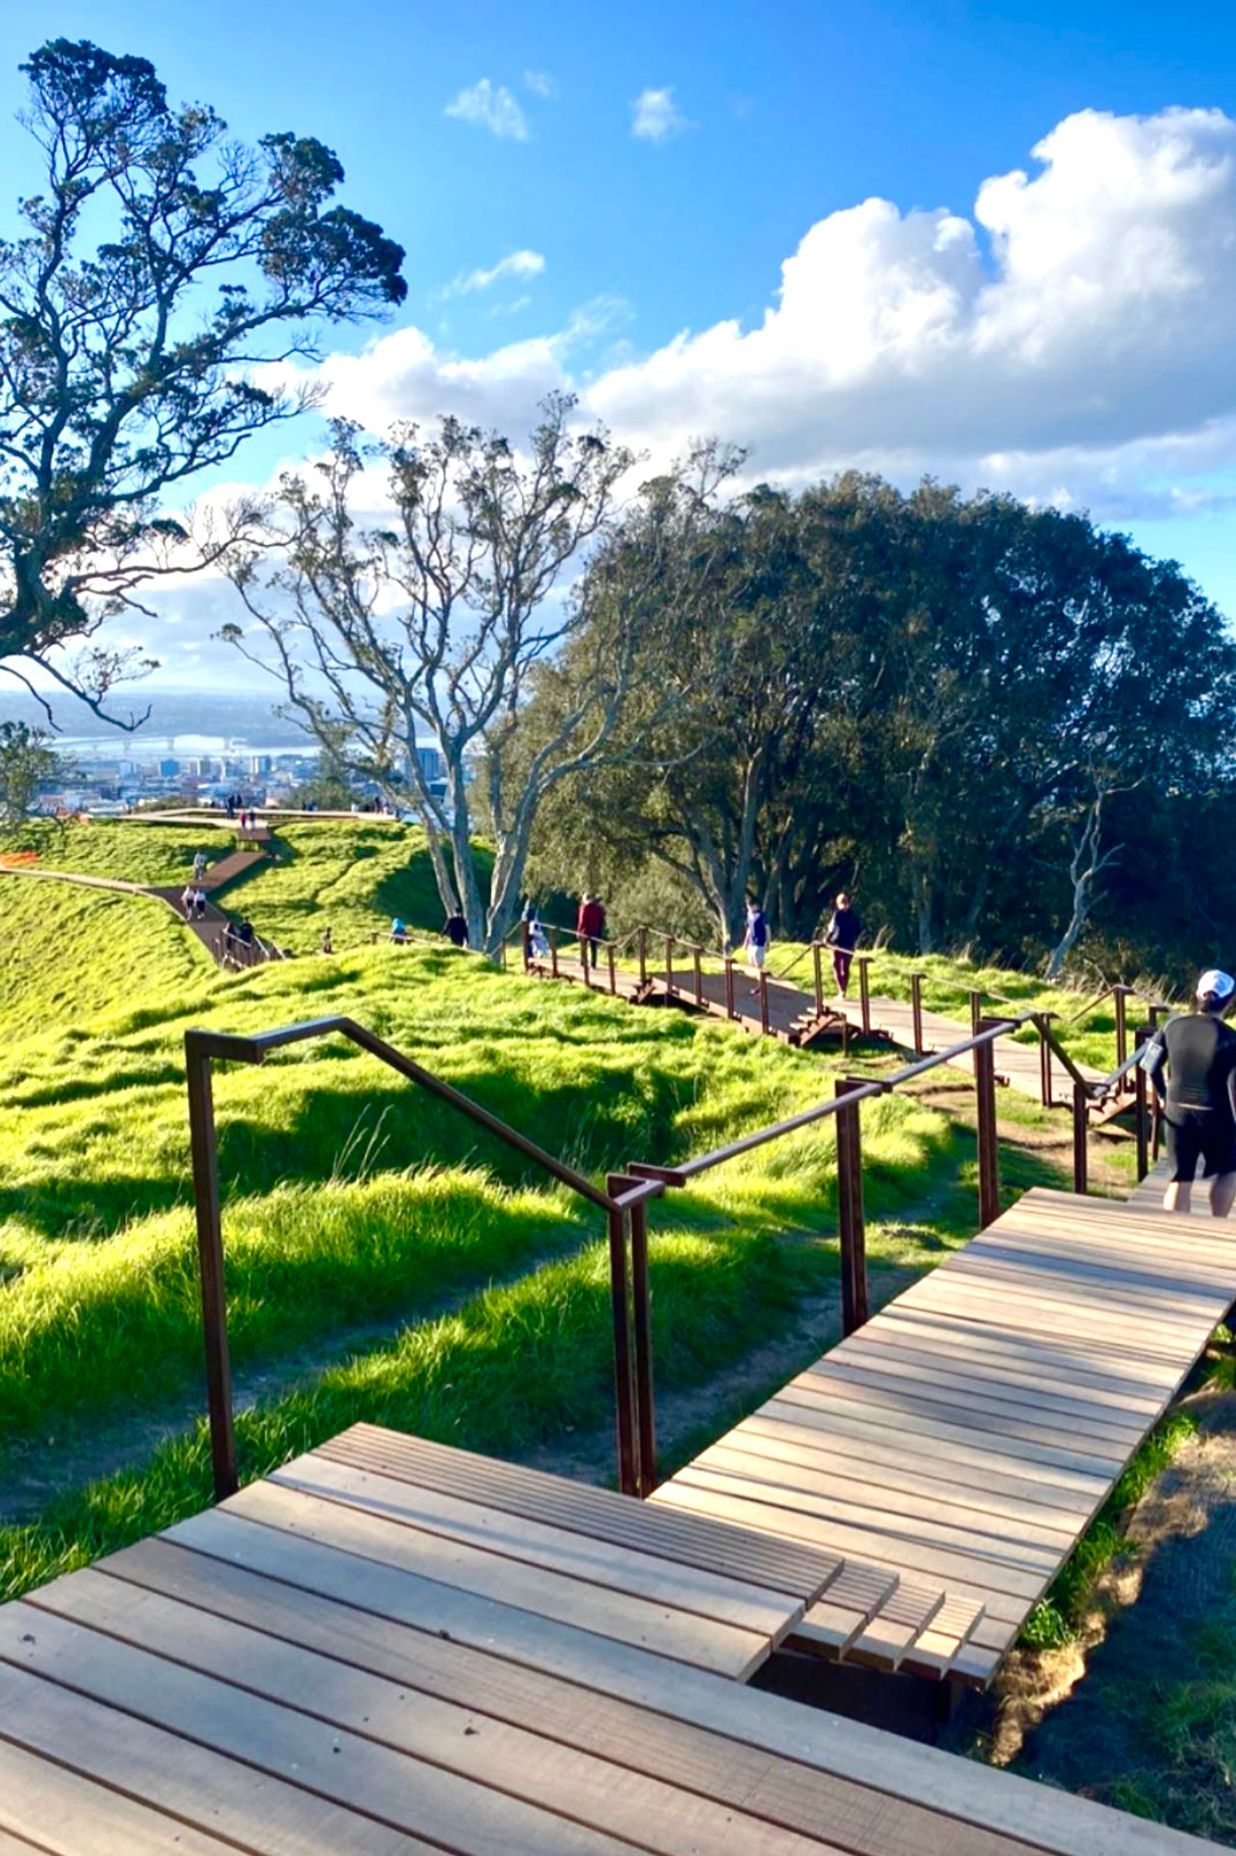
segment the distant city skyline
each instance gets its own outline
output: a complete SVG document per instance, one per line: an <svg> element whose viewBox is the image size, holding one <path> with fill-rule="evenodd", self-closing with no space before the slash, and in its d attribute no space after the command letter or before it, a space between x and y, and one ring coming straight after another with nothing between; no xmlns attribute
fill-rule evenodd
<svg viewBox="0 0 1236 1856"><path fill-rule="evenodd" d="M794 485L850 465L908 484L922 474L1088 510L1154 554L1177 559L1229 616L1236 616L1236 341L1236 27L1229 6L1096 3L860 0L843 10L792 0L767 17L746 6L632 4L620 14L485 0L440 17L358 0L345 29L321 0L273 0L261 10L219 0L200 34L153 0L63 0L54 13L19 0L0 18L0 233L13 230L15 197L38 187L31 140L13 119L24 94L15 66L50 30L151 56L174 97L209 100L246 139L287 126L330 142L349 171L344 197L407 246L410 300L390 323L331 331L312 376L328 407L376 429L450 410L521 437L545 391L563 387L656 463L706 433L751 445L750 475ZM106 637L137 642L163 661L153 685L277 692L214 637L237 607L227 582L211 578L152 595L160 619L115 621ZM226 475L258 486L323 443L322 420L313 416L243 448Z"/></svg>

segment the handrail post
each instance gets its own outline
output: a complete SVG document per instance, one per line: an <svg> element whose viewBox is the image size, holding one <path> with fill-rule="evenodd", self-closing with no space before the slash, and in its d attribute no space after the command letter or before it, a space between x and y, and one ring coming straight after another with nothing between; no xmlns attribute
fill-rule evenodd
<svg viewBox="0 0 1236 1856"><path fill-rule="evenodd" d="M816 1012L818 1017L822 1017L824 1009L822 966L822 953L820 941L816 940L812 943L814 978L814 987Z"/></svg>
<svg viewBox="0 0 1236 1856"><path fill-rule="evenodd" d="M768 977L765 969L761 968L758 975L761 1032L768 1035L770 1027L768 983Z"/></svg>
<svg viewBox="0 0 1236 1856"><path fill-rule="evenodd" d="M732 1020L736 1017L735 1002L734 975L734 964L732 955L726 954L724 963L725 969L725 997L727 1017Z"/></svg>
<svg viewBox="0 0 1236 1856"><path fill-rule="evenodd" d="M969 993L971 1024L971 1035L977 1036L982 1025L983 1017L982 992L972 989Z"/></svg>
<svg viewBox="0 0 1236 1856"><path fill-rule="evenodd" d="M582 977L585 987L590 987L592 983L590 973L590 945L586 935L580 934L578 940Z"/></svg>
<svg viewBox="0 0 1236 1856"><path fill-rule="evenodd" d="M868 1320L868 1291L866 1265L862 1170L860 1106L857 1101L845 1102L845 1098L864 1085L861 1079L846 1078L836 1081L834 1094L843 1103L836 1113L837 1203L841 1275L842 1322L843 1334L848 1337Z"/></svg>
<svg viewBox="0 0 1236 1856"><path fill-rule="evenodd" d="M1112 988L1114 1001L1117 1068L1126 1062L1128 1054L1127 1031L1127 988L1122 985L1117 985Z"/></svg>
<svg viewBox="0 0 1236 1856"><path fill-rule="evenodd" d="M1147 1073L1139 1061L1134 1070L1135 1128L1137 1161L1136 1166L1138 1183L1145 1179L1149 1171L1149 1146ZM1146 1041L1148 1027L1139 1027L1135 1035L1139 1045Z"/></svg>
<svg viewBox="0 0 1236 1856"><path fill-rule="evenodd" d="M913 1053L916 1059L926 1054L923 1032L922 983L923 974L916 971L910 975L912 1019Z"/></svg>
<svg viewBox="0 0 1236 1856"><path fill-rule="evenodd" d="M702 1008L704 1002L701 959L701 948L697 945L693 949L694 967L695 1001L697 1007Z"/></svg>
<svg viewBox="0 0 1236 1856"><path fill-rule="evenodd" d="M640 983L642 989L647 983L648 976L647 969L647 928L641 925L637 931L637 937Z"/></svg>
<svg viewBox="0 0 1236 1856"><path fill-rule="evenodd" d="M216 1137L209 1055L198 1047L192 1031L184 1039L206 1371L210 1440L215 1500L221 1502L237 1492L239 1485L236 1453L227 1324L226 1295Z"/></svg>
<svg viewBox="0 0 1236 1856"><path fill-rule="evenodd" d="M611 941L608 945L608 966L609 990L611 995L616 996L617 991L616 978L616 961L614 945Z"/></svg>
<svg viewBox="0 0 1236 1856"><path fill-rule="evenodd" d="M1052 1053L1048 1033L1048 1015L1039 1013L1034 1015L1034 1022L1039 1035L1040 1063L1040 1083L1041 1105L1049 1110L1053 1105L1051 1062Z"/></svg>
<svg viewBox="0 0 1236 1856"><path fill-rule="evenodd" d="M973 1053L976 1097L979 1206L979 1227L984 1230L1000 1215L998 1154L996 1112L994 1039L976 1047ZM980 1019L975 1035L999 1022Z"/></svg>
<svg viewBox="0 0 1236 1856"><path fill-rule="evenodd" d="M870 955L858 954L856 958L859 969L861 1024L864 1034L870 1034L871 1028L869 969Z"/></svg>
<svg viewBox="0 0 1236 1856"><path fill-rule="evenodd" d="M641 1200L630 1208L632 1283L634 1306L635 1378L640 1494L645 1500L657 1487L657 1462L654 1393L653 1349L651 1319L651 1294L648 1269L647 1204Z"/></svg>
<svg viewBox="0 0 1236 1856"><path fill-rule="evenodd" d="M550 931L551 973L553 978L557 979L559 975L558 957L559 933L557 926L551 926Z"/></svg>
<svg viewBox="0 0 1236 1856"><path fill-rule="evenodd" d="M666 986L667 994L672 995L674 991L673 966L673 959L674 937L668 934L664 937L665 944Z"/></svg>
<svg viewBox="0 0 1236 1856"><path fill-rule="evenodd" d="M636 1393L633 1373L631 1312L627 1269L626 1214L620 1207L611 1206L607 1213L612 1318L614 1341L614 1357L619 1487L622 1493L638 1497L641 1491L638 1451ZM611 1175L606 1185L612 1198L616 1186L623 1182Z"/></svg>
<svg viewBox="0 0 1236 1856"><path fill-rule="evenodd" d="M1075 1081L1073 1085L1073 1158L1074 1192L1084 1196L1088 1191L1088 1109L1089 1093L1085 1084Z"/></svg>

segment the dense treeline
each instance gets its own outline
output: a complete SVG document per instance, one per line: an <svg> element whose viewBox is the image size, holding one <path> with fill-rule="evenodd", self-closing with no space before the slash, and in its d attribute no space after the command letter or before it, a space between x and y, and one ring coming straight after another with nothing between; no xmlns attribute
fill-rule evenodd
<svg viewBox="0 0 1236 1856"><path fill-rule="evenodd" d="M649 915L687 932L736 938L747 888L759 893L783 936L810 936L839 886L853 889L870 937L885 927L899 944L924 951L966 943L1009 959L1163 972L1226 957L1236 884L1227 874L1226 844L1236 811L1236 648L1220 615L1174 564L1156 561L1082 517L983 493L970 499L928 480L908 496L875 477L849 474L794 496L764 487L718 508L689 537L708 596L660 607L639 531L618 530L592 560L581 603L588 620L554 664L542 667L526 719L529 748L572 706L578 681L631 587L646 605L633 690L608 753L546 797L534 839L533 877L548 887L601 886L616 926Z"/></svg>

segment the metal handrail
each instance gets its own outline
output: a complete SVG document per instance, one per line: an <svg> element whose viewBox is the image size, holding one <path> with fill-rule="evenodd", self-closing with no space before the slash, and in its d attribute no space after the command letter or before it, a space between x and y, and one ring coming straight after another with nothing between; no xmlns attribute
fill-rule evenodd
<svg viewBox="0 0 1236 1856"><path fill-rule="evenodd" d="M609 1175L605 1191L350 1017L339 1015L303 1022L247 1036L192 1029L184 1035L212 1462L216 1500L223 1501L239 1487L227 1325L225 1270L211 1067L215 1060L260 1064L271 1051L324 1036L342 1035L522 1155L607 1216L614 1342L619 1483L625 1492L638 1495L651 1492L639 1458L639 1407L631 1333L641 1319L632 1303L632 1283L647 1283L645 1203L665 1190L659 1182Z"/></svg>

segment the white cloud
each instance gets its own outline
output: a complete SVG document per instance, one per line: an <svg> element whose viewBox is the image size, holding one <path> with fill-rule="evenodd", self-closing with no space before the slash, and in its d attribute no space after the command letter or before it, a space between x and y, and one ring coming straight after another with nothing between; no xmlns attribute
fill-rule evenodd
<svg viewBox="0 0 1236 1856"><path fill-rule="evenodd" d="M473 86L462 89L444 110L447 116L487 128L497 137L526 141L529 135L528 125L521 106L505 86L496 86L486 76Z"/></svg>
<svg viewBox="0 0 1236 1856"><path fill-rule="evenodd" d="M632 134L635 138L659 142L666 140L688 126L674 99L672 87L659 88L645 88L632 103Z"/></svg>
<svg viewBox="0 0 1236 1856"><path fill-rule="evenodd" d="M444 296L467 294L488 289L497 283L511 278L526 279L541 275L547 266L543 255L530 249L519 249L507 255L488 268L478 268L466 273L460 273L443 292Z"/></svg>
<svg viewBox="0 0 1236 1856"><path fill-rule="evenodd" d="M533 94L542 99L549 100L557 97L558 91L557 83L551 74L544 71L528 69L523 72L524 86Z"/></svg>
<svg viewBox="0 0 1236 1856"><path fill-rule="evenodd" d="M323 367L333 406L381 429L394 416L428 417L454 405L483 423L521 431L549 386L580 390L585 410L661 461L711 432L752 447L752 472L792 484L853 464L909 480L923 472L1090 508L1120 520L1214 506L1231 490L1223 475L1236 472L1236 121L1220 111L1169 110L1144 118L1084 111L1063 121L1033 150L1035 167L982 181L972 213L910 210L873 198L817 221L782 266L779 290L754 327L730 320L679 335L649 354L587 346L622 313L613 303L586 306L564 330L461 359L406 328Z"/></svg>

